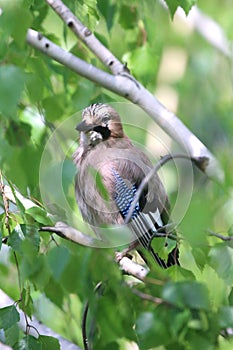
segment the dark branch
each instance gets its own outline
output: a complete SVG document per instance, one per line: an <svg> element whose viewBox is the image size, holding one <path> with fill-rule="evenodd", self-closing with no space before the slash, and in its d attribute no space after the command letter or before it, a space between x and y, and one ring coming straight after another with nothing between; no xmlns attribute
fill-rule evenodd
<svg viewBox="0 0 233 350"><path fill-rule="evenodd" d="M213 236L218 238L224 241L233 241L233 236L227 236L219 234L216 233L209 230L208 231L209 236Z"/></svg>
<svg viewBox="0 0 233 350"><path fill-rule="evenodd" d="M157 163L151 170L144 178L137 190L136 194L132 203L131 204L130 209L125 220L125 224L128 224L130 220L133 213L135 207L144 189L155 173L157 173L163 165L164 165L169 161L175 159L185 159L191 161L196 165L202 170L203 165L204 167L204 163L208 162L208 158L204 157L196 157L198 158L188 156L183 154L177 154L173 155L169 154L161 158Z"/></svg>

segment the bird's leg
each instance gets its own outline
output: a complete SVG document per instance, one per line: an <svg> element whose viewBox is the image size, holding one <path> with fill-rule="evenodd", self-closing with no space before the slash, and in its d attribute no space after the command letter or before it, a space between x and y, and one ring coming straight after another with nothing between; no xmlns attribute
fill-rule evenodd
<svg viewBox="0 0 233 350"><path fill-rule="evenodd" d="M115 259L118 264L119 262L123 257L128 256L128 253L133 250L137 247L139 243L138 241L135 241L133 242L126 248L121 252L115 252Z"/></svg>

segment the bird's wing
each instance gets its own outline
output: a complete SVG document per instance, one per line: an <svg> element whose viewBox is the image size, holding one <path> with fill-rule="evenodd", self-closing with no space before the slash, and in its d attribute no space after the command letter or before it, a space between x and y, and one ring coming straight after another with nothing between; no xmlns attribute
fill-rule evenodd
<svg viewBox="0 0 233 350"><path fill-rule="evenodd" d="M169 204L165 189L159 177L156 173L145 187L139 199L134 208L129 225L142 246L151 251L154 258L159 265L163 267L167 267L177 262L177 260L173 253L169 254L167 262L160 258L153 250L151 246L151 242L159 229L166 233L164 226L168 223L169 215ZM125 150L123 158L118 154L118 160L110 160L102 170L103 177L106 185L120 212L123 219L125 219L129 211L137 190L147 173L151 170L152 166L148 158L138 149L132 148L129 150Z"/></svg>

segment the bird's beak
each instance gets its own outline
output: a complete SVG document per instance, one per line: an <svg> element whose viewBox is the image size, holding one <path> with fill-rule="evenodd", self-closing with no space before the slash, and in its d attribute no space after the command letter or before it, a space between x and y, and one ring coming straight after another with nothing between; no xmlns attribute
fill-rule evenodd
<svg viewBox="0 0 233 350"><path fill-rule="evenodd" d="M85 120L84 120L78 124L75 129L81 132L84 132L92 130L94 127L94 125L92 124L87 124Z"/></svg>

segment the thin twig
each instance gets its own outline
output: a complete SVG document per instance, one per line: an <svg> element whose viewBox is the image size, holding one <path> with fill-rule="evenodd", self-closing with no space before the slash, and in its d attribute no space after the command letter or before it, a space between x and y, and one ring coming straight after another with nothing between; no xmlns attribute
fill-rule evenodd
<svg viewBox="0 0 233 350"><path fill-rule="evenodd" d="M82 336L83 340L84 350L89 350L89 346L88 341L86 329L87 327L87 318L89 307L89 302L87 301L84 306L84 311L82 317Z"/></svg>
<svg viewBox="0 0 233 350"><path fill-rule="evenodd" d="M169 161L175 159L185 159L193 162L200 168L202 165L206 160L206 158L202 157L199 159L193 158L183 154L177 154L173 155L169 154L161 158L157 163L143 179L139 187L138 188L133 201L132 202L124 223L128 224L130 220L136 205L139 200L142 193L144 189L148 183L152 178L160 169L161 167Z"/></svg>
<svg viewBox="0 0 233 350"><path fill-rule="evenodd" d="M208 233L211 237L212 236L216 237L224 241L233 241L233 236L225 236L221 234L218 234L209 230L208 229Z"/></svg>
<svg viewBox="0 0 233 350"><path fill-rule="evenodd" d="M164 281L149 277L146 277L145 279L145 283L157 285L161 286L164 285Z"/></svg>
<svg viewBox="0 0 233 350"><path fill-rule="evenodd" d="M131 290L133 293L134 294L140 297L140 298L144 300L151 301L156 304L160 305L161 304L167 303L167 302L158 297L155 297L151 295L144 293L134 288L131 288Z"/></svg>
<svg viewBox="0 0 233 350"><path fill-rule="evenodd" d="M22 289L21 280L19 266L18 259L15 251L13 251L13 253L15 261L17 272L18 279L18 283L19 287L20 295L19 301L22 302Z"/></svg>
<svg viewBox="0 0 233 350"><path fill-rule="evenodd" d="M3 179L2 171L0 169L0 189L3 200L4 209L5 213L5 226L7 230L9 235L10 235L10 231L9 218L9 203L5 193L5 187Z"/></svg>
<svg viewBox="0 0 233 350"><path fill-rule="evenodd" d="M89 308L89 303L88 300L85 304L82 319L82 336L83 340L84 350L91 350L91 347L90 347L87 335L87 319ZM104 289L105 285L104 283L100 281L95 287L94 289L94 293L99 295L100 296L104 295L103 294Z"/></svg>

